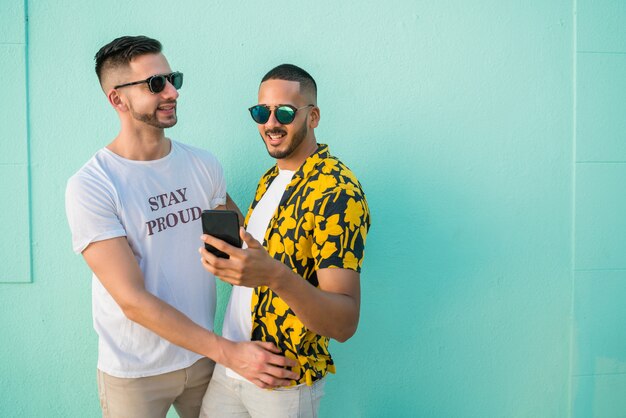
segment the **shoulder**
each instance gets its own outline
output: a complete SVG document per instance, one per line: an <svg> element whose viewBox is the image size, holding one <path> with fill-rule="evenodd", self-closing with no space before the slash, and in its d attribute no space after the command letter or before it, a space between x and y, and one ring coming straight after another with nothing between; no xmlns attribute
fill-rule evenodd
<svg viewBox="0 0 626 418"><path fill-rule="evenodd" d="M216 159L215 155L209 150L172 140L172 145L176 150L184 155L191 155L200 158L209 158Z"/></svg>
<svg viewBox="0 0 626 418"><path fill-rule="evenodd" d="M100 188L104 186L110 186L111 182L109 181L110 175L106 161L107 158L106 151L100 150L93 156L73 175L67 180L67 191L78 191L82 189Z"/></svg>
<svg viewBox="0 0 626 418"><path fill-rule="evenodd" d="M328 216L332 214L342 213L345 220L350 223L352 228L358 225L365 225L368 229L370 221L369 209L365 194L359 181L353 172L343 163L338 159L334 157L324 158L323 164L319 165L319 182L324 185L324 190L321 194L321 197L315 206L316 210Z"/></svg>
<svg viewBox="0 0 626 418"><path fill-rule="evenodd" d="M176 152L185 157L194 160L203 162L204 164L215 165L220 165L219 161L215 155L211 151L194 146L186 144L172 140L172 147L176 149Z"/></svg>
<svg viewBox="0 0 626 418"><path fill-rule="evenodd" d="M355 174L340 160L332 155L322 159L317 168L317 173L313 177L313 181L317 180L323 187L326 193L331 193L342 194L346 193L351 196L356 196L364 198L364 193L361 185Z"/></svg>

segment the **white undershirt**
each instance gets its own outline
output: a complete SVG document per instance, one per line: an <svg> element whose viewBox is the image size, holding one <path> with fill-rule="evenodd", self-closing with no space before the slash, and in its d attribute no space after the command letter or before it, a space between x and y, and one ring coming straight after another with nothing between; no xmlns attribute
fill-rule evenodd
<svg viewBox="0 0 626 418"><path fill-rule="evenodd" d="M225 314L222 333L224 337L232 341L249 341L252 329L251 310L251 299L254 288L238 286L233 286L229 302ZM268 226L278 207L287 186L293 177L295 171L281 170L253 211L248 222L247 231L258 241L262 243ZM230 369L226 369L226 374L232 378L245 379Z"/></svg>

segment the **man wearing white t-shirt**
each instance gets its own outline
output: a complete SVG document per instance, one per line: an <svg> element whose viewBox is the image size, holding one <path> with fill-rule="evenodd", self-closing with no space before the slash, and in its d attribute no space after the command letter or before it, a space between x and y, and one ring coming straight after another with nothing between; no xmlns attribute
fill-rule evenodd
<svg viewBox="0 0 626 418"><path fill-rule="evenodd" d="M211 378L216 361L264 387L287 385L297 374L284 368L295 365L295 361L283 357L275 346L268 342L233 342L212 333L215 310L215 279L197 262L196 241L201 231L200 214L205 209L237 208L228 198L221 165L211 153L165 138L164 129L176 125L178 89L182 88L183 74L171 70L158 41L143 36L131 37L117 38L100 49L96 56L96 72L105 95L120 118L120 132L110 144L96 153L68 182L66 193L66 211L72 234L74 251L82 254L92 271L93 322L99 338L98 386L103 417L164 417L172 404L183 418L198 416L203 395Z"/></svg>
<svg viewBox="0 0 626 418"><path fill-rule="evenodd" d="M370 223L368 206L360 184L352 172L338 159L330 154L328 146L317 142L314 131L320 120L316 83L308 73L295 65L282 64L269 71L263 78L258 91L258 104L249 109L269 154L276 159L276 164L261 177L246 219L246 229L239 230L246 247L236 248L214 237L203 235L203 241L230 255L229 259L218 258L201 247L202 263L207 270L234 286L224 319L223 336L236 341L261 341L274 343L286 357L296 360L297 364L293 369L299 375L289 385L272 390L259 389L256 381L225 365L217 365L202 405L201 417L269 417L276 418L317 417L327 374L335 372L335 364L328 350L330 338L343 342L349 339L357 329L360 309L360 274L366 237Z"/></svg>

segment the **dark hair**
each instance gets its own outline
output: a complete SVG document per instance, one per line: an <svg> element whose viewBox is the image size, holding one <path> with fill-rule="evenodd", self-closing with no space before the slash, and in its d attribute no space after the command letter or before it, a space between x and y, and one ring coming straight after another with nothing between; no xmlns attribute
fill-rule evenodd
<svg viewBox="0 0 626 418"><path fill-rule="evenodd" d="M268 72L263 78L261 82L277 79L280 80L295 81L300 83L300 91L310 91L315 99L317 95L317 89L316 82L310 74L298 66L291 64L281 64Z"/></svg>
<svg viewBox="0 0 626 418"><path fill-rule="evenodd" d="M103 70L127 65L137 56L154 53L159 53L163 50L160 41L144 36L124 36L118 38L103 46L96 54L94 58L96 63L95 68L96 73L100 82L102 81Z"/></svg>

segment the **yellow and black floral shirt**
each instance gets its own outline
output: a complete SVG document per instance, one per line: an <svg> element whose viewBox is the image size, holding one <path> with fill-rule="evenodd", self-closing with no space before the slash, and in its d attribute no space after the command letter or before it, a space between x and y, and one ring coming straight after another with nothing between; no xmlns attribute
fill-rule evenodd
<svg viewBox="0 0 626 418"><path fill-rule="evenodd" d="M317 270L327 268L342 268L360 271L363 260L365 242L370 223L369 211L365 196L360 184L352 172L336 158L330 155L327 145L319 144L316 152L308 158L292 178L268 227L263 244L271 256L285 264L304 279L318 287ZM328 350L329 338L319 335L305 327L285 302L268 287L262 286L254 290L251 304L252 324L252 340L272 342L278 346L286 356L296 360L298 364L295 370L301 376L293 385L304 383L311 385L329 372L335 373L335 367ZM246 225L254 209L278 173L278 167L274 166L262 176L246 218Z"/></svg>

